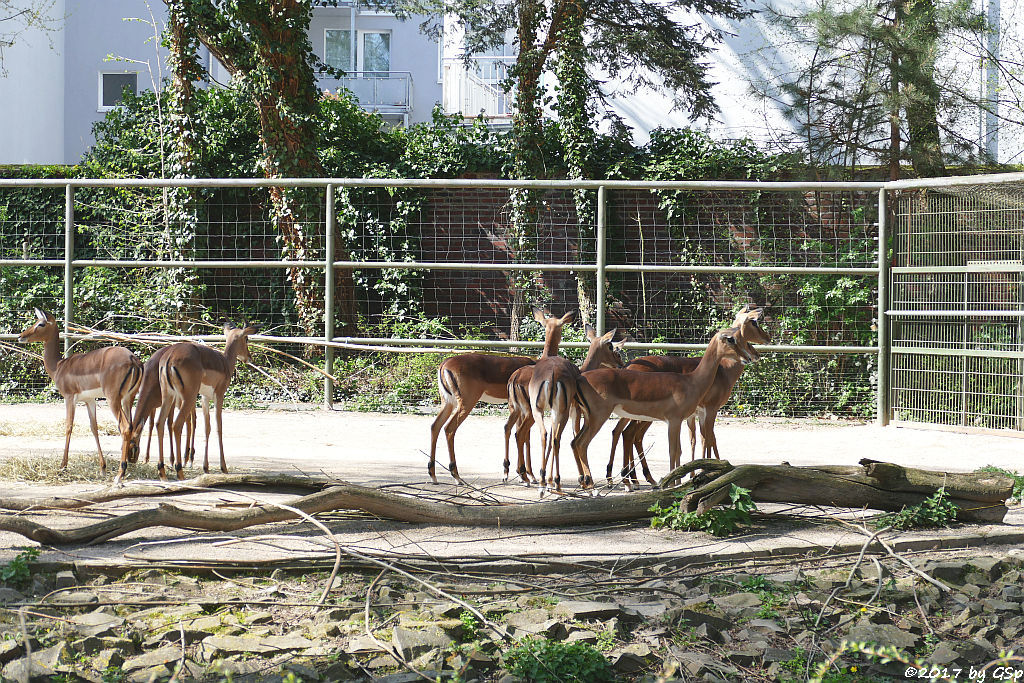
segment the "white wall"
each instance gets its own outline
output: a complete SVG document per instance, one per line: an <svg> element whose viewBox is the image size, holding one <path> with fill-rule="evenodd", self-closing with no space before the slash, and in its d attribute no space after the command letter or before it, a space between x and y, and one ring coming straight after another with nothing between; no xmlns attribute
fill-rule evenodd
<svg viewBox="0 0 1024 683"><path fill-rule="evenodd" d="M14 46L4 49L4 67L7 75L0 75L0 164L45 163L64 163L64 104L63 100L64 76L64 30L62 21L57 30L50 32L32 31L21 34ZM51 16L62 17L65 10L65 0L56 0Z"/></svg>

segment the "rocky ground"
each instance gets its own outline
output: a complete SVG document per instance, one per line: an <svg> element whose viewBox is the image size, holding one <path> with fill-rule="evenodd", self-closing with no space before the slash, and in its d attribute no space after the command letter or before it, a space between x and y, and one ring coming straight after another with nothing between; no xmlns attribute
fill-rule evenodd
<svg viewBox="0 0 1024 683"><path fill-rule="evenodd" d="M0 587L0 664L3 680L24 681L31 647L31 680L94 681L231 680L235 681L418 680L490 681L539 680L804 680L823 674L826 681L934 679L967 680L985 668L988 679L1024 679L1024 589L1024 550L991 548L975 552L955 551L748 562L740 565L550 565L547 573L522 575L449 563L350 568L337 576L323 605L316 604L328 581L329 567L310 571L208 571L188 574L162 569L135 570L123 575L85 575L19 563L3 565L4 587Z"/></svg>

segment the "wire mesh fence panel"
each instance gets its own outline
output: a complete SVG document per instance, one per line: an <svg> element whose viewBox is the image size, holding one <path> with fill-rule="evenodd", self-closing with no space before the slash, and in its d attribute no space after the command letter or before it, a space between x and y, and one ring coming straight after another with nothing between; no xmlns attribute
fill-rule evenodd
<svg viewBox="0 0 1024 683"><path fill-rule="evenodd" d="M1024 402L1020 397L1024 382L1024 349L1021 342L1024 323L1024 185L1018 183L949 186L904 192L897 195L893 270L891 275L893 380L891 395L895 418L902 420L991 429L1024 429Z"/></svg>

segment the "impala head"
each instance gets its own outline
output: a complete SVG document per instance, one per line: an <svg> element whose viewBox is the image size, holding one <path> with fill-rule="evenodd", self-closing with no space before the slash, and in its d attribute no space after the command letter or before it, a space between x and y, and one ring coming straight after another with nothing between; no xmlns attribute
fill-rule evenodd
<svg viewBox="0 0 1024 683"><path fill-rule="evenodd" d="M740 361L744 366L757 361L759 356L755 350L747 343L743 339L741 335L741 331L739 327L733 327L717 333L714 340L721 348L722 358L730 358L734 360Z"/></svg>
<svg viewBox="0 0 1024 683"><path fill-rule="evenodd" d="M765 309L747 303L736 316L732 324L732 328L739 328L739 340L747 349L753 353L755 361L761 358L761 354L750 345L755 344L767 344L772 341L768 333L761 324L765 317Z"/></svg>
<svg viewBox="0 0 1024 683"><path fill-rule="evenodd" d="M546 310L534 305L533 310L534 319L543 326L545 335L545 343L558 345L562 337L562 327L576 318L576 311L571 311L560 317L548 316Z"/></svg>
<svg viewBox="0 0 1024 683"><path fill-rule="evenodd" d="M615 368L622 368L625 364L621 356L621 351L626 342L625 338L617 342L613 341L618 333L617 327L601 336L597 335L593 327L586 325L585 330L586 335L591 344L583 365L592 368L602 367Z"/></svg>
<svg viewBox="0 0 1024 683"><path fill-rule="evenodd" d="M141 424L136 428L133 423L122 436L122 462L126 461L133 464L137 462L140 454L140 443L143 430L143 425Z"/></svg>
<svg viewBox="0 0 1024 683"><path fill-rule="evenodd" d="M248 336L258 332L257 328L250 326L246 326L239 328L230 323L225 323L224 327L224 331L226 339L226 346L229 347L233 344L237 344L237 357L244 362L250 362L251 358L248 346Z"/></svg>
<svg viewBox="0 0 1024 683"><path fill-rule="evenodd" d="M34 308L34 313L37 319L36 323L23 331L19 336L18 341L21 343L25 343L37 341L43 341L55 331L57 326L55 318L50 314L39 308Z"/></svg>

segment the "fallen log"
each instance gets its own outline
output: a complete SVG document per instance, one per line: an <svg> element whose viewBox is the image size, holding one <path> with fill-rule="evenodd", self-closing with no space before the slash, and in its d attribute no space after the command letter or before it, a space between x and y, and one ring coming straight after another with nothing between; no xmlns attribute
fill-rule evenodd
<svg viewBox="0 0 1024 683"><path fill-rule="evenodd" d="M324 490L287 501L287 505L309 514L339 510L361 510L379 517L398 521L439 525L503 527L580 525L635 520L649 517L648 508L655 503L665 504L679 496L688 510L705 511L727 498L732 483L750 489L755 502L780 502L859 509L897 510L920 502L938 488L926 486L923 471L887 464L871 463L839 472L785 465L733 465L722 460L697 460L678 468L662 481L674 481L694 470L702 472L691 484L629 494L520 504L461 504L429 500L348 483L339 483ZM187 509L167 503L71 529L54 529L20 515L0 515L0 531L10 531L47 545L94 544L151 526L210 531L229 531L296 518L296 514L273 505L257 505L240 511ZM1011 479L993 474L964 474L953 477L928 472L949 485L946 490L962 510L961 518L966 521L997 522L1002 521L1012 489Z"/></svg>

